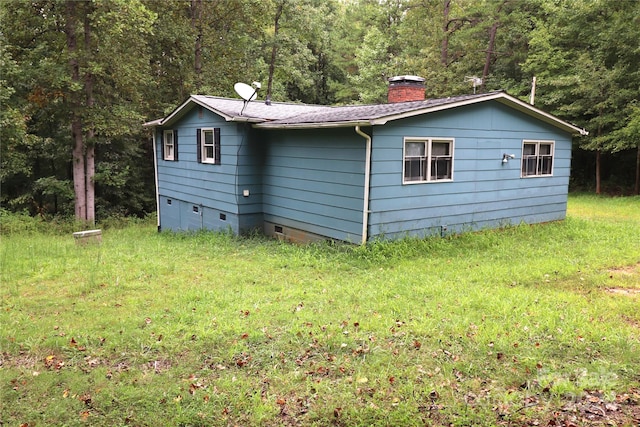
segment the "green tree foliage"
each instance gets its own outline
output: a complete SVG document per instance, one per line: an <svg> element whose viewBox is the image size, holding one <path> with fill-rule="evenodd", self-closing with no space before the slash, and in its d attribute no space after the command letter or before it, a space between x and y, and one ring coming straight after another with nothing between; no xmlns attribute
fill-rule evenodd
<svg viewBox="0 0 640 427"><path fill-rule="evenodd" d="M260 51L256 56L255 69L257 78L264 83L262 91L264 96L274 100L282 101L291 100L312 103L332 103L336 100L335 91L335 83L345 79L345 75L337 65L338 57L332 47L337 38L334 31L342 5L335 0L274 0L269 2L262 2L263 13L268 18L261 39Z"/></svg>
<svg viewBox="0 0 640 427"><path fill-rule="evenodd" d="M637 100L640 93L640 2L595 0L216 0L8 0L0 3L0 203L7 208L43 214L71 214L96 210L98 217L115 213L142 215L155 208L150 136L140 123L166 115L188 96L195 93L234 97L233 83L262 81L261 99L269 94L274 101L297 101L322 104L386 101L387 78L410 73L425 77L428 98L472 92L471 76L482 79L476 91L503 89L528 101L532 77L537 77L536 105L590 131L590 137L579 139L580 148L574 161L573 179L601 175L589 165L596 160L603 163L602 179L613 178L612 169L606 167L611 156L625 156L625 167L616 169L619 180L629 183L635 166L636 192L640 174Z"/></svg>
<svg viewBox="0 0 640 427"><path fill-rule="evenodd" d="M587 129L591 135L580 140L580 147L596 152L596 193L601 191L601 159L603 153L617 150L627 146L628 142L619 130L626 127L630 119L628 105L637 99L640 89L640 50L638 46L637 26L640 21L640 2L577 1L560 3L544 0L540 0L538 6L541 12L536 19L536 25L531 35L530 48L524 70L538 77L537 103L552 112Z"/></svg>
<svg viewBox="0 0 640 427"><path fill-rule="evenodd" d="M19 193L11 202L21 201L20 205L41 213L69 213L69 197L72 193L76 218L91 222L95 214L95 189L104 190L103 200L109 200L108 185L101 189L104 171L114 167L109 163L115 149L123 155L116 168L130 172L115 191L124 193L152 171L148 168L133 167L140 157L128 157L143 141L140 126L145 114L144 88L149 82L147 44L144 38L148 36L155 16L137 1L112 0L75 1L10 2L1 5L7 49L20 72L11 74L11 87L16 88L9 102L25 116L26 133L31 137L15 135L6 142L19 147L28 144L26 158L32 172L23 192L12 185L8 188ZM131 199L117 209L130 213L140 213L152 207L152 194L147 193L146 202L126 206ZM10 163L19 158L20 149L7 152ZM106 202L101 210L112 209ZM125 167L126 162L131 162L131 167ZM10 183L3 180L3 186Z"/></svg>

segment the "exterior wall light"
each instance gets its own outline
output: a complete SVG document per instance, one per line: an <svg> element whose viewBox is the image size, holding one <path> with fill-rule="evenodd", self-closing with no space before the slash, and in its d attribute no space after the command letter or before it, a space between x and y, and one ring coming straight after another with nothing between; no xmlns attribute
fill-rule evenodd
<svg viewBox="0 0 640 427"><path fill-rule="evenodd" d="M509 159L514 159L515 157L515 155L513 154L505 154L507 153L503 154L502 162L503 164L508 163Z"/></svg>

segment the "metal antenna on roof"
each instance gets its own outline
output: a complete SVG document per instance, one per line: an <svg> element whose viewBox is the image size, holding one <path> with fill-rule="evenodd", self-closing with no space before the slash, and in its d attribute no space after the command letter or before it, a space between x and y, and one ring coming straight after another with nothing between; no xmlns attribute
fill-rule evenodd
<svg viewBox="0 0 640 427"><path fill-rule="evenodd" d="M477 86L481 86L483 82L483 79L475 76L465 76L465 81L469 81L473 83L473 86L474 94L476 94L476 88Z"/></svg>
<svg viewBox="0 0 640 427"><path fill-rule="evenodd" d="M236 92L244 101L243 107L240 113L242 115L246 107L249 102L256 99L258 90L262 87L260 82L253 82L251 86L241 82L239 82L234 85L234 89Z"/></svg>

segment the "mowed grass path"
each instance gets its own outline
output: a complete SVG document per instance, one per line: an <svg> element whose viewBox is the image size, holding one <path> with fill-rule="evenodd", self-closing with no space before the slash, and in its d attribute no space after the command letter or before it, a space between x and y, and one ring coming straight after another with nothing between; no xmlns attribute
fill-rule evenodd
<svg viewBox="0 0 640 427"><path fill-rule="evenodd" d="M299 246L258 238L241 238L215 233L177 234L156 232L155 223L103 230L103 244L78 247L70 235L29 232L7 234L1 237L0 425L15 426L83 425L106 426L455 425L581 425L609 420L617 425L638 425L640 415L640 198L571 197L566 221L533 226L523 225L449 237L370 244L366 247L327 244ZM591 413L585 395L596 408Z"/></svg>

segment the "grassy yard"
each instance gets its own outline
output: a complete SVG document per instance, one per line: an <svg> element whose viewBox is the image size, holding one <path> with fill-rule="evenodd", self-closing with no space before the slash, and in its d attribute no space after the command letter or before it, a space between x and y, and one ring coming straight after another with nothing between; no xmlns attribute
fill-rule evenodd
<svg viewBox="0 0 640 427"><path fill-rule="evenodd" d="M0 245L1 290L0 332L0 426L284 426L297 425L466 426L523 425L560 426L604 425L637 426L640 422L640 198L571 197L566 221L437 238L371 244L366 247L328 244L297 246L256 237L244 238L212 233L183 234L157 233L153 223L103 230L103 244L78 247L69 233L3 232Z"/></svg>

